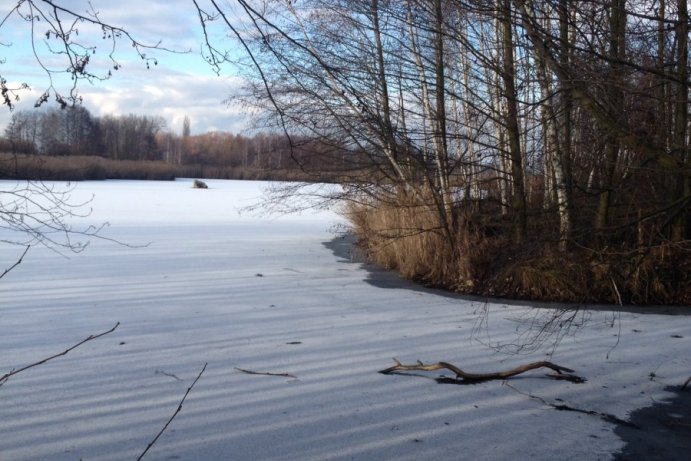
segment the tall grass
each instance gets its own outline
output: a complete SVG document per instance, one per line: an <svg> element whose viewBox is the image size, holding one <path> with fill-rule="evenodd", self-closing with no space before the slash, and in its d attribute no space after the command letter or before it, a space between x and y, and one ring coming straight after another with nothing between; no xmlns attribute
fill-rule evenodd
<svg viewBox="0 0 691 461"><path fill-rule="evenodd" d="M477 285L479 261L483 257L481 239L473 239L474 245L468 245L468 229L456 232L455 241L449 241L443 229L441 220L437 211L414 197L401 195L392 203L384 203L371 200L366 202L348 203L346 214L353 227L354 232L358 235L360 244L373 262L384 267L397 270L405 277L431 285L462 291L472 289Z"/></svg>
<svg viewBox="0 0 691 461"><path fill-rule="evenodd" d="M595 251L585 248L574 247L565 253L557 249L556 242L548 241L538 228L532 230L533 238L523 246L512 245L509 233L483 227L477 217L459 217L459 225L452 243L444 236L438 214L418 199L401 195L394 203L371 200L354 202L347 206L346 215L359 239L359 244L373 263L398 271L405 277L432 286L442 287L464 293L518 299L587 303L679 304L691 305L691 247L686 243L684 248L674 248L667 244L638 251L634 254L610 251Z"/></svg>
<svg viewBox="0 0 691 461"><path fill-rule="evenodd" d="M7 179L53 180L76 181L87 180L122 179L173 180L176 175L176 167L160 162L115 161L95 156L80 156L58 157L31 155L0 154L0 178Z"/></svg>
<svg viewBox="0 0 691 461"><path fill-rule="evenodd" d="M95 156L68 156L60 157L52 156L0 153L0 179L45 180L71 181L117 179L146 180L173 180L177 177L197 177L211 179L236 179L261 180L303 181L308 179L305 174L295 170L271 170L252 168L214 166L194 164L188 165L177 165L159 161L114 160Z"/></svg>

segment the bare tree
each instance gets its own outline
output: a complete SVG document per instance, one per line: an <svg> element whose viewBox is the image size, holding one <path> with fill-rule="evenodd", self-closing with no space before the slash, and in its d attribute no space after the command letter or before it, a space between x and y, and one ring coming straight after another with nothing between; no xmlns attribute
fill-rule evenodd
<svg viewBox="0 0 691 461"><path fill-rule="evenodd" d="M501 73L503 84L502 92L504 96L506 111L504 115L508 144L508 153L512 183L512 207L515 215L514 222L514 241L518 244L524 243L527 235L527 211L524 176L524 161L521 149L521 136L518 115L518 97L515 80L515 54L513 32L512 10L510 0L498 0L499 21L501 29L499 35L501 47L502 64Z"/></svg>

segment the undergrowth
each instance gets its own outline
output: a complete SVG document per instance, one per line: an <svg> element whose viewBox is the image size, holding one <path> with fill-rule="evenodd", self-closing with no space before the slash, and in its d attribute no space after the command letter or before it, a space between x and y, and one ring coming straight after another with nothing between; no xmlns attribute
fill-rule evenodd
<svg viewBox="0 0 691 461"><path fill-rule="evenodd" d="M362 248L373 263L399 272L405 277L429 286L441 287L462 293L519 299L566 302L655 305L691 305L691 242L667 243L631 250L595 249L575 244L565 251L558 250L557 244L537 227L528 242L520 246L512 244L510 234L484 224L475 217L460 217L453 241L445 238L437 213L420 205L410 198L402 198L395 204L373 203L352 203L347 206L346 214Z"/></svg>

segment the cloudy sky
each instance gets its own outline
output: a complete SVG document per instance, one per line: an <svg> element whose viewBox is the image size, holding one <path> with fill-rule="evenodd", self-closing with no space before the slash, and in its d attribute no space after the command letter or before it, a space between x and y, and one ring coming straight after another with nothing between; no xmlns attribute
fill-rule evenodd
<svg viewBox="0 0 691 461"><path fill-rule="evenodd" d="M116 59L122 67L107 80L91 84L82 80L79 90L84 106L97 116L108 114L121 115L130 113L162 116L167 121L168 131L181 132L183 117L190 116L193 135L217 129L239 133L247 128L249 116L242 107L224 102L236 92L242 81L230 65L222 69L218 76L204 60L200 53L203 37L193 0L91 0L91 4L104 22L127 29L140 42L151 44L161 43L163 47L188 53L170 53L162 51L152 51L147 54L157 59L159 64L148 69L145 64L136 54L127 40L121 40L115 52ZM36 100L50 85L50 80L39 64L32 48L32 33L35 38L35 48L41 62L52 69L66 69L66 62L46 48L46 21L35 22L33 33L30 22L21 19L15 11L0 26L0 75L7 80L9 87L26 82L32 90L19 93L21 99L14 110L32 110ZM80 23L78 37L82 43L99 47L90 64L92 73L104 74L113 68L113 63L107 59L111 42L102 39L100 30ZM89 0L55 0L56 4L83 14L89 10ZM227 30L217 29L213 38L215 43L235 54L235 44L224 36ZM0 23L18 2L14 1L3 1L0 7ZM70 81L54 77L54 86L64 94L69 93ZM12 115L5 105L0 110L0 131L4 128ZM35 5L50 11L43 1L35 0ZM26 2L21 10L24 14L29 12ZM205 2L197 0L203 8ZM230 19L235 17L230 10Z"/></svg>

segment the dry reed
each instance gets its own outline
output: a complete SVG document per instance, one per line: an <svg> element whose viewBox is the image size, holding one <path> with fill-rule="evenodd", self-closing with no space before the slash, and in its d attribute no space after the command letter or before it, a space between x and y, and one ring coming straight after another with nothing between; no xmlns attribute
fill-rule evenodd
<svg viewBox="0 0 691 461"><path fill-rule="evenodd" d="M433 208L409 196L402 195L392 202L370 200L349 203L346 213L359 240L359 244L373 263L399 272L405 277L430 286L441 287L464 293L519 299L588 303L676 304L691 305L691 246L687 242L683 248L662 245L634 254L574 247L566 253L559 251L554 241L536 237L525 245L517 246L511 243L508 233L481 227L471 218L460 219L452 243L445 236L439 215Z"/></svg>

